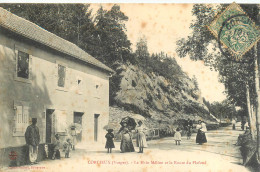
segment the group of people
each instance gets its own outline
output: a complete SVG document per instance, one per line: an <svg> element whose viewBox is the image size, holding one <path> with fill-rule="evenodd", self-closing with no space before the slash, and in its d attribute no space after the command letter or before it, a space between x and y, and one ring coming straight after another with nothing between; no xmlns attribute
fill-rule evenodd
<svg viewBox="0 0 260 172"><path fill-rule="evenodd" d="M121 142L120 147L121 153L130 152L135 152L135 151L132 139L132 133L130 129L128 128L127 123L122 123L122 126L118 132L118 135L120 132L121 136ZM147 147L146 137L145 133L145 129L143 126L143 122L139 120L138 125L135 129L136 133L137 133L136 142L136 146L140 148L138 153L143 153L143 149ZM200 144L200 145L207 142L206 133L207 129L206 125L204 121L199 120L197 125L196 128L197 130L196 143ZM107 129L108 133L105 136L107 140L106 143L105 148L107 148L107 153L112 153L112 148L116 148L115 147L113 140L114 138L113 129ZM178 127L175 132L174 137L175 143L176 141L176 145L180 145L181 139L181 129ZM192 131L193 125L192 121L188 119L186 127L187 133L187 139L190 139Z"/></svg>
<svg viewBox="0 0 260 172"><path fill-rule="evenodd" d="M73 148L72 140L69 138L67 138L63 144L62 144L60 140L60 136L61 135L57 134L56 133L55 138L53 145L53 149L52 160L59 159L61 158L60 153L61 148L62 150L65 154L65 158L69 158L70 156L70 152Z"/></svg>
<svg viewBox="0 0 260 172"><path fill-rule="evenodd" d="M134 145L133 146L132 136L133 136L131 131L127 125L127 123L122 123L122 126L118 132L118 134L121 133L121 142L120 147L121 153L130 152L135 152ZM143 149L147 147L148 147L147 144L146 140L145 129L143 126L143 122L139 120L138 125L135 129L137 134L136 141L136 146L139 147L139 152L137 153L143 153ZM112 152L112 148L116 148L115 147L113 140L114 138L113 129L108 129L108 133L105 136L107 140L106 143L105 148L107 148L107 153L111 153Z"/></svg>
<svg viewBox="0 0 260 172"><path fill-rule="evenodd" d="M248 123L246 118L243 116L241 122L241 128L243 131L247 128L249 127L249 123ZM236 130L237 119L235 118L233 118L231 122L232 122L232 129L235 130Z"/></svg>
<svg viewBox="0 0 260 172"><path fill-rule="evenodd" d="M25 133L25 137L26 143L29 148L29 159L31 164L36 164L37 162L38 148L40 140L39 128L36 126L37 118L32 118L32 125L28 126ZM132 139L132 133L128 126L126 122L121 124L123 125L118 132L118 134L121 133L121 142L120 147L121 153L130 152L135 152L135 151ZM60 135L56 133L53 145L53 150L52 159L60 159L60 151L63 147L63 151L65 154L65 158L70 158L70 151L74 148L71 139L67 138L65 142L62 144L60 139ZM147 145L145 131L146 130L143 126L143 122L139 120L137 128L135 126L135 130L137 134L136 141L136 146L140 148L138 153L143 153L144 148L148 147ZM196 138L196 143L201 144L206 143L207 141L205 133L207 130L206 125L203 121L199 120L196 129L198 130ZM113 129L108 129L108 133L105 136L107 140L105 147L108 153L112 153L112 148L116 148L113 141L114 138ZM175 134L174 138L176 142L176 145L180 145L181 139L181 132L180 128L177 128ZM187 131L187 139L190 139L192 126L193 125L189 119L186 127Z"/></svg>
<svg viewBox="0 0 260 172"><path fill-rule="evenodd" d="M197 132L196 139L196 143L200 144L201 146L202 144L207 142L206 134L205 134L207 130L207 129L206 125L204 121L199 120L198 123L197 127L196 125ZM189 140L191 136L193 125L192 121L188 119L186 124L185 127L186 132L187 136L187 140ZM179 127L178 127L175 132L174 137L174 139L176 143L176 145L180 145L181 139L181 131Z"/></svg>
<svg viewBox="0 0 260 172"><path fill-rule="evenodd" d="M32 124L27 127L25 134L25 139L27 146L28 144L29 156L29 160L31 165L39 163L37 161L38 153L38 149L40 141L40 138L39 129L36 124L37 124L37 118L32 118ZM75 142L76 137L72 135L72 139L69 137L62 143L60 139L60 135L59 134L55 134L55 137L52 145L53 145L53 152L51 157L53 160L56 159L60 159L60 150L62 150L65 154L65 158L69 158L70 156L70 152L71 150L75 150L75 146L76 140ZM45 149L46 153L46 157L48 157L48 149L49 148Z"/></svg>

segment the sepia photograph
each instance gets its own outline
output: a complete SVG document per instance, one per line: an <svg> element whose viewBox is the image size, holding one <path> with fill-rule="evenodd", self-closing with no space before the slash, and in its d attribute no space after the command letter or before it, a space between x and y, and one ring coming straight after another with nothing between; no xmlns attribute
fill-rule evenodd
<svg viewBox="0 0 260 172"><path fill-rule="evenodd" d="M260 3L254 0L240 1L214 1L206 3L199 1L145 1L135 2L114 0L108 1L87 1L63 1L34 2L16 1L0 1L0 171L14 172L19 171L63 171L75 172L84 171L121 172L210 172L258 172L260 168L260 88L259 84L260 46Z"/></svg>

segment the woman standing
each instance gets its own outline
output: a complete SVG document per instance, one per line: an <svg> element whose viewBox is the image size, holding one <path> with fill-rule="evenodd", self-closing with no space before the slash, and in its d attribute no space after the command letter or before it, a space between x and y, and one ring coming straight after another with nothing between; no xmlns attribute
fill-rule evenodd
<svg viewBox="0 0 260 172"><path fill-rule="evenodd" d="M132 137L131 132L127 127L127 123L122 123L122 127L120 129L118 133L121 133L122 135L120 149L121 149L121 153L128 152L133 152L135 151L132 141Z"/></svg>
<svg viewBox="0 0 260 172"><path fill-rule="evenodd" d="M199 143L201 145L204 143L208 142L207 141L205 133L207 130L206 125L203 121L199 120L198 122L200 123L196 126L197 131L198 130L196 138L196 143Z"/></svg>
<svg viewBox="0 0 260 172"><path fill-rule="evenodd" d="M149 147L147 146L146 137L144 131L145 128L141 125L143 124L142 121L139 121L138 124L139 125L136 129L137 134L137 138L136 143L138 148L139 146L139 152L137 153L143 153L143 148Z"/></svg>

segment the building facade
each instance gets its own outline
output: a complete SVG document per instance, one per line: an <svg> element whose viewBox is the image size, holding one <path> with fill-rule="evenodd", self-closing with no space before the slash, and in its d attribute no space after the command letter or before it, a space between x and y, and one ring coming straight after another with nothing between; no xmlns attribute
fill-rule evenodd
<svg viewBox="0 0 260 172"><path fill-rule="evenodd" d="M105 133L104 126L108 124L109 114L109 78L113 72L112 70L91 56L75 45L43 29L36 25L5 10L0 7L0 110L1 114L0 127L0 145L2 162L9 161L7 156L14 150L21 157L24 155L23 151L25 143L24 133L32 118L38 118L37 126L40 128L41 144L47 144L52 142L55 133L59 133L62 137L67 135L69 125L73 123L77 123L82 125L82 131L77 133L77 140L82 144L90 144L96 142L104 143L104 137Z"/></svg>

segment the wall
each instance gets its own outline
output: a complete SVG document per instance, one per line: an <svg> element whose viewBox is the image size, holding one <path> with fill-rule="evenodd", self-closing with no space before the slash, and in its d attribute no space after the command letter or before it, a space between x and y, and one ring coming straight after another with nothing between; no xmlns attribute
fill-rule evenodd
<svg viewBox="0 0 260 172"><path fill-rule="evenodd" d="M23 39L17 40L12 37L7 37L6 34L0 32L0 104L1 115L0 128L0 148L21 146L25 144L24 136L13 136L12 132L14 124L14 119L15 113L14 106L14 102L25 102L30 104L29 114L30 118L37 117L38 121L37 125L40 129L41 143L45 143L46 108L51 109L65 110L67 113L67 124L73 123L73 112L83 112L83 133L82 142L85 144L90 144L94 142L94 114L100 114L99 121L99 130L98 141L104 143L105 130L102 128L108 123L109 111L109 79L108 75L96 69L79 62L73 61L64 55L58 54L43 46L37 48L35 43L29 42ZM22 82L15 80L15 70L16 66L15 53L16 48L27 51L31 55L32 77L31 83ZM57 63L65 64L67 68L66 77L66 85L65 89L59 89L57 86ZM80 93L77 84L77 78L82 79L81 91ZM96 91L96 84L100 85L98 91Z"/></svg>

